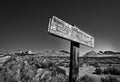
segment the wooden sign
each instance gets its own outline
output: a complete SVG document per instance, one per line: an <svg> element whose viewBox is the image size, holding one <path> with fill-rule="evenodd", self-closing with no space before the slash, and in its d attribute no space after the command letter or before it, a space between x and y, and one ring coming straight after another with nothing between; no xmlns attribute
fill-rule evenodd
<svg viewBox="0 0 120 82"><path fill-rule="evenodd" d="M50 33L58 36L71 41L70 46L70 63L69 78L69 82L77 82L77 79L79 71L78 59L79 55L79 45L80 43L91 47L94 47L94 37L93 37L90 35L80 30L78 27L74 26L71 25L58 18L54 16L52 17L54 18L50 19L48 28L48 32Z"/></svg>
<svg viewBox="0 0 120 82"><path fill-rule="evenodd" d="M72 41L86 45L92 47L94 47L94 37L93 37L90 35L84 32L77 27L75 26L73 26L69 24L58 18L54 16L52 17L54 18L50 19L49 23L48 32L58 36L66 39Z"/></svg>

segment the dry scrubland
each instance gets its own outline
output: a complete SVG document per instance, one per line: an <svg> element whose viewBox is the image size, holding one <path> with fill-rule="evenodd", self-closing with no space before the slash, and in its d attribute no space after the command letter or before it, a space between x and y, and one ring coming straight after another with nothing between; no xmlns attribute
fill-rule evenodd
<svg viewBox="0 0 120 82"><path fill-rule="evenodd" d="M69 82L69 75L68 77L69 71L69 61L70 61L68 56L58 56L60 57L54 56L45 56L38 54L40 55L32 55L26 54L28 55L13 55L10 57L6 58L6 60L3 59L5 58L1 58L1 62L2 60L4 61L1 67L0 68L0 82ZM120 82L120 58L118 57L81 57L78 59L79 63L79 74L77 78L77 82Z"/></svg>
<svg viewBox="0 0 120 82"><path fill-rule="evenodd" d="M79 77L77 78L84 78L84 80L87 79L88 81L83 81L84 82L120 82L120 58L118 57L83 57L79 58L79 67L80 65L79 72ZM81 81L79 81L79 82L83 82ZM90 81L88 80L92 80Z"/></svg>

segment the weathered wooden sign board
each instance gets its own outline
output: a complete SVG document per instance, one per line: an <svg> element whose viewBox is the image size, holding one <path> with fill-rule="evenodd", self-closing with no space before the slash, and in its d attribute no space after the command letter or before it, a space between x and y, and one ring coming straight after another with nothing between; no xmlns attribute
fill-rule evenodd
<svg viewBox="0 0 120 82"><path fill-rule="evenodd" d="M83 44L91 47L94 47L94 37L93 37L90 35L84 32L77 27L75 26L73 26L54 16L53 15L52 19L50 19L48 28L48 32L52 34L68 40L71 41L70 50L70 70L69 70L70 72L69 77L69 81L72 82L76 82L76 79L78 75L79 71L78 72L79 68L78 64L79 48L79 44Z"/></svg>
<svg viewBox="0 0 120 82"><path fill-rule="evenodd" d="M54 18L50 19L49 24L48 32L56 35L69 40L79 43L92 47L94 47L94 37L93 37L79 29L78 27L74 26L73 26L69 24L54 16L52 17Z"/></svg>

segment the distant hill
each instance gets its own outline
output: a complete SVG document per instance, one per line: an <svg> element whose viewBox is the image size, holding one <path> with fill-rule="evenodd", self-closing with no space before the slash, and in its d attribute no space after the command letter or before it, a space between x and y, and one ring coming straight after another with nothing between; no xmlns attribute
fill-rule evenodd
<svg viewBox="0 0 120 82"><path fill-rule="evenodd" d="M116 52L110 51L104 51L104 54L108 55L106 54L110 55L108 54L112 54L117 55L115 54L120 54L120 52Z"/></svg>
<svg viewBox="0 0 120 82"><path fill-rule="evenodd" d="M94 51L89 51L91 52L87 52L84 56L83 54L83 57L120 57L120 52L107 51L101 52L103 51L99 51L99 53L98 53Z"/></svg>
<svg viewBox="0 0 120 82"><path fill-rule="evenodd" d="M14 54L12 54L4 50L0 50L0 57L10 56Z"/></svg>
<svg viewBox="0 0 120 82"><path fill-rule="evenodd" d="M70 54L70 52L63 50L59 51L59 52L63 53Z"/></svg>
<svg viewBox="0 0 120 82"><path fill-rule="evenodd" d="M104 51L94 52L96 51L89 51L91 52L87 52L84 56L83 54L83 57L105 57L118 56L120 57L120 52L106 51L102 52ZM70 52L69 52L65 50L55 51L56 50L52 50L50 51L46 51L42 53L40 53L40 55L45 56L68 56L66 57L70 56Z"/></svg>
<svg viewBox="0 0 120 82"><path fill-rule="evenodd" d="M60 50L62 51L59 51L59 54L63 56L70 56L70 52L64 50Z"/></svg>
<svg viewBox="0 0 120 82"><path fill-rule="evenodd" d="M54 50L50 50L52 51L46 51L41 54L41 55L46 56L56 56L60 54L56 51Z"/></svg>
<svg viewBox="0 0 120 82"><path fill-rule="evenodd" d="M84 55L82 56L87 57L93 57L98 55L98 53L94 51L89 51L91 52L88 52Z"/></svg>
<svg viewBox="0 0 120 82"><path fill-rule="evenodd" d="M46 51L42 53L41 53L38 55L45 56L69 56L71 54L67 51L63 50L58 51L52 50L50 51Z"/></svg>

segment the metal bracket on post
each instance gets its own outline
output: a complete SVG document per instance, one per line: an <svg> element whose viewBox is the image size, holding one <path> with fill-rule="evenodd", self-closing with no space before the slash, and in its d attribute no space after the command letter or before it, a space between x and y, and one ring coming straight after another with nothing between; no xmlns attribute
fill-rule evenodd
<svg viewBox="0 0 120 82"><path fill-rule="evenodd" d="M78 48L79 50L79 43L71 41L70 50L70 66L69 70L70 68L69 73L69 82L76 82L76 81L79 71L78 60L79 52Z"/></svg>

